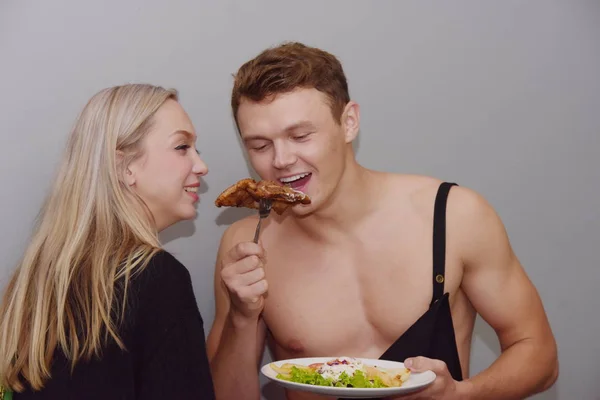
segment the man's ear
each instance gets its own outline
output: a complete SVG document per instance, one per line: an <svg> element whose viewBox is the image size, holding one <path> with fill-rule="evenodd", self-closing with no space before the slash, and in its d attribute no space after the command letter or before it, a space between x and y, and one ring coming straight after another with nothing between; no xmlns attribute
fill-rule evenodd
<svg viewBox="0 0 600 400"><path fill-rule="evenodd" d="M351 143L357 136L359 131L360 125L360 111L359 106L356 102L350 101L346 106L342 114L341 121L342 126L344 130L345 138L346 143Z"/></svg>
<svg viewBox="0 0 600 400"><path fill-rule="evenodd" d="M129 162L128 158L123 151L117 150L116 153L116 159L117 171L119 175L119 179L127 185L131 186L135 185L135 176L129 167Z"/></svg>

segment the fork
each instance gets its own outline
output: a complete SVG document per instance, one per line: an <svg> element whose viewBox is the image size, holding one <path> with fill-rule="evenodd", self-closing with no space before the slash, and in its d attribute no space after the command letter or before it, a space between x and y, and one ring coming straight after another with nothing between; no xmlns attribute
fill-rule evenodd
<svg viewBox="0 0 600 400"><path fill-rule="evenodd" d="M254 243L258 243L258 241L261 225L262 220L269 216L272 206L272 200L270 199L264 199L262 197L259 201L259 220L256 229L254 239Z"/></svg>

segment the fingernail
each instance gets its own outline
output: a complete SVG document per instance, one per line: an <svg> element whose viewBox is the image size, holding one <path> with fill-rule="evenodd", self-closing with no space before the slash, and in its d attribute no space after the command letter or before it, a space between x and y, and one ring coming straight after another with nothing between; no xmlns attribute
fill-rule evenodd
<svg viewBox="0 0 600 400"><path fill-rule="evenodd" d="M413 360L411 359L406 359L404 363L406 367L410 368L411 366L412 368Z"/></svg>

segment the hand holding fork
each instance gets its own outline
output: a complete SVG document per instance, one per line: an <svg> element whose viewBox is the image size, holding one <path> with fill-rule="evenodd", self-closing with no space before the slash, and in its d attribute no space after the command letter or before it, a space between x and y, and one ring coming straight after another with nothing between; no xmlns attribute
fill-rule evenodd
<svg viewBox="0 0 600 400"><path fill-rule="evenodd" d="M258 243L259 236L262 220L268 217L271 210L272 200L262 199L259 202L259 221L257 225L253 242L239 243L231 249L222 261L221 277L227 289L231 302L232 311L237 315L243 316L244 320L258 318L264 306L264 297L268 288L264 270L264 249Z"/></svg>
<svg viewBox="0 0 600 400"><path fill-rule="evenodd" d="M240 315L247 319L258 318L264 306L264 297L268 287L264 270L264 249L258 243L261 223L271 212L272 200L262 199L259 202L259 221L256 229L253 243L246 242L238 244L232 248L222 261L221 277L227 289L231 302L232 309L236 315Z"/></svg>

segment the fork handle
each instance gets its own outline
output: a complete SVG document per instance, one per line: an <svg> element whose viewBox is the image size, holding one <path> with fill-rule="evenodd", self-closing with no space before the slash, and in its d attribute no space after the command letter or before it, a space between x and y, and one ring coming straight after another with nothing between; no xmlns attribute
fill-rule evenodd
<svg viewBox="0 0 600 400"><path fill-rule="evenodd" d="M261 223L263 218L261 217L259 217L259 221L256 228L254 237L253 241L258 244L259 235L260 231Z"/></svg>

